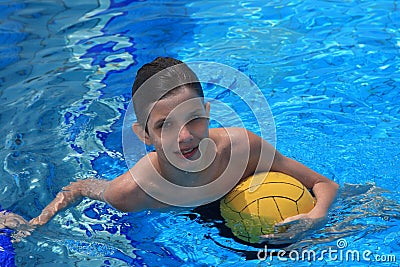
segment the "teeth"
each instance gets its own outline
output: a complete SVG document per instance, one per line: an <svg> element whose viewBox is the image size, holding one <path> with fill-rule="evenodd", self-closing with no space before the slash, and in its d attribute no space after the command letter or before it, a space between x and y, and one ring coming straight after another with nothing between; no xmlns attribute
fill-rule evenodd
<svg viewBox="0 0 400 267"><path fill-rule="evenodd" d="M191 149L183 151L181 152L184 154L188 153L193 151L194 148Z"/></svg>

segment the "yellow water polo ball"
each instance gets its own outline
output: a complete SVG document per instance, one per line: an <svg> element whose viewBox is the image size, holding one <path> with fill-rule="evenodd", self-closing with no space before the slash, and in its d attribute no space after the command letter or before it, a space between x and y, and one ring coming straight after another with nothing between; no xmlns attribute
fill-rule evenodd
<svg viewBox="0 0 400 267"><path fill-rule="evenodd" d="M274 232L274 225L289 217L303 213L308 213L314 206L315 202L313 197L309 191L296 179L288 175L278 172L262 172L247 178L238 185L220 201L221 216L225 219L225 224L231 229L233 234L240 239L251 243L255 243L259 241L261 235L269 234Z"/></svg>

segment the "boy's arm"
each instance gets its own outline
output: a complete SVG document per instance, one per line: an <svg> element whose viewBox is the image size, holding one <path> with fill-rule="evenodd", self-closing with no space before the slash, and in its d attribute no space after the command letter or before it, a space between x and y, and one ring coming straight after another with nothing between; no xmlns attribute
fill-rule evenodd
<svg viewBox="0 0 400 267"><path fill-rule="evenodd" d="M339 186L338 184L324 176L312 170L300 163L292 159L286 157L276 151L275 158L272 165L271 170L285 173L299 180L303 185L312 190L316 198L316 204L314 208L308 213L306 217L314 219L321 218L325 216L335 197ZM288 218L285 222L286 222L302 218L305 215L299 215Z"/></svg>
<svg viewBox="0 0 400 267"><path fill-rule="evenodd" d="M107 188L110 182L106 180L92 179L85 179L76 181L65 187L63 187L62 191L58 193L53 201L45 207L39 216L31 220L29 224L36 225L43 225L47 223L56 213L74 203L81 200L84 196L96 200L105 201L104 196L104 192Z"/></svg>
<svg viewBox="0 0 400 267"><path fill-rule="evenodd" d="M49 205L45 207L39 216L29 221L33 225L44 225L59 211L80 200L85 197L105 202L117 209L124 212L139 211L151 207L151 202L149 197L141 190L132 177L131 170L110 181L95 179L78 180L63 188L63 189ZM138 168L139 168L143 165L137 164Z"/></svg>
<svg viewBox="0 0 400 267"><path fill-rule="evenodd" d="M294 160L284 156L271 145L261 138L253 133L249 132L248 133L253 158L250 158L250 162L257 162L258 166L256 168L255 172L268 171L275 171L287 174L297 179L306 187L312 190L316 198L316 204L312 211L307 214L302 214L287 218L286 222L306 217L315 219L325 217L326 214L336 195L338 188L338 184L324 176L310 169L304 165ZM270 170L265 168L270 164L272 160L272 164Z"/></svg>

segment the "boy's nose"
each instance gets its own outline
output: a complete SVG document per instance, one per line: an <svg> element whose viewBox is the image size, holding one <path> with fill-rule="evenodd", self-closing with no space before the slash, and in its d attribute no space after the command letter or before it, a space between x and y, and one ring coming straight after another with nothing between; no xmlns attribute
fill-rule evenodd
<svg viewBox="0 0 400 267"><path fill-rule="evenodd" d="M184 125L181 129L178 135L178 142L190 142L193 138L193 137L187 125Z"/></svg>

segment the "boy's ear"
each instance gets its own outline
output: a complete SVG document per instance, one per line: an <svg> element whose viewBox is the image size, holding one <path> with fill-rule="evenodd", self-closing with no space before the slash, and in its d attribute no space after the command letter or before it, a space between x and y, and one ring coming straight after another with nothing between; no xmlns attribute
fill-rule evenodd
<svg viewBox="0 0 400 267"><path fill-rule="evenodd" d="M209 119L210 113L210 102L206 102L205 105L206 115Z"/></svg>
<svg viewBox="0 0 400 267"><path fill-rule="evenodd" d="M138 122L135 122L132 126L132 128L134 132L142 142L143 142L147 145L151 145L151 142L148 134Z"/></svg>

